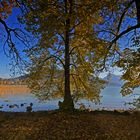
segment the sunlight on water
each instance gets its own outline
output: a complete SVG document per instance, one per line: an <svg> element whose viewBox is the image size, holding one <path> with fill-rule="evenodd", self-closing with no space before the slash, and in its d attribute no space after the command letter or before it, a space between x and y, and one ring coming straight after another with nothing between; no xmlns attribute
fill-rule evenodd
<svg viewBox="0 0 140 140"><path fill-rule="evenodd" d="M7 111L20 112L24 112L26 111L26 107L30 105L30 103L33 103L33 111L46 110L58 109L58 101L61 100L61 99L45 101L46 102L40 102L37 97L30 93L30 90L24 85L13 85L9 86L8 85L4 86L0 86L0 111ZM84 99L79 101L76 105L76 107L80 107L78 106L82 103L84 104L86 108L97 109L106 109L110 110L117 109L127 109L134 108L134 106L125 103L133 102L134 99L139 97L139 95L140 91L139 89L135 90L135 94L123 97L119 94L120 90L120 87L118 86L109 86L104 89L101 94L102 95L101 102L97 104L94 103L90 101L84 100Z"/></svg>

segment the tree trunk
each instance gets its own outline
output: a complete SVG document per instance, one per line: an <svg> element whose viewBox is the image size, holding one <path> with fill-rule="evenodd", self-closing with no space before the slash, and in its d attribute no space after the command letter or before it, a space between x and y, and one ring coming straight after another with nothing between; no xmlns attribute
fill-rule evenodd
<svg viewBox="0 0 140 140"><path fill-rule="evenodd" d="M64 67L65 75L65 83L64 87L65 85L64 92L64 99L63 103L59 102L59 108L62 110L73 111L74 109L74 105L70 89L70 56L69 52L70 44L70 37L69 33L70 29L70 16L67 20L66 18L65 27L65 69ZM67 15L68 13L67 4L67 0L65 0L65 11ZM70 6L69 15L71 15L71 8L72 6L70 2Z"/></svg>

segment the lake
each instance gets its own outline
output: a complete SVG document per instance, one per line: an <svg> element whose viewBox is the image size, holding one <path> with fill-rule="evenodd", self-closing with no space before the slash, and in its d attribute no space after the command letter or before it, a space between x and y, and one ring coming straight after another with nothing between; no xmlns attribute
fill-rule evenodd
<svg viewBox="0 0 140 140"><path fill-rule="evenodd" d="M30 103L33 103L33 111L49 110L58 109L58 101L62 99L49 100L44 102L39 101L37 97L30 93L29 89L24 85L14 86L15 85L11 86L5 85L7 86L0 86L0 111L22 112L24 112L26 111L26 107L30 105ZM111 110L118 109L125 110L130 109L134 109L136 108L132 105L126 103L133 102L133 100L139 97L140 93L140 89L136 89L134 93L134 94L129 95L124 97L120 94L120 86L110 85L111 86L107 86L101 93L102 96L101 101L100 103L96 104L90 101L84 100L84 99L77 102L76 107L77 108L80 106L78 105L82 103L84 104L86 108L91 108L92 110L97 109L104 109Z"/></svg>

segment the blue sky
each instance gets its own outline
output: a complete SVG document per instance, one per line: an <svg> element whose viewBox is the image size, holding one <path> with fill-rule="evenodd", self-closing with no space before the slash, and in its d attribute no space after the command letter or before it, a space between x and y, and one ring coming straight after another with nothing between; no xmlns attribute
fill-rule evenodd
<svg viewBox="0 0 140 140"><path fill-rule="evenodd" d="M9 65L10 61L10 57L9 59L4 53L3 48L4 39L6 38L2 37L4 38L1 38L0 43L0 78L7 78L11 77L12 73L10 70L11 66ZM13 28L21 26L20 24L19 26L19 24L16 17L19 13L20 12L19 9L15 8L14 8L12 13L6 20L7 25L11 28L13 27ZM0 33L1 37L5 34L4 30L2 25L0 23ZM20 43L15 45L17 46L15 47L20 48L20 50L24 48L23 44ZM8 47L6 46L5 46L6 48ZM22 27L23 29L23 24Z"/></svg>
<svg viewBox="0 0 140 140"><path fill-rule="evenodd" d="M2 78L6 78L10 77L10 73L12 73L10 71L9 60L4 54L2 50L1 52L2 49L0 49L0 77Z"/></svg>

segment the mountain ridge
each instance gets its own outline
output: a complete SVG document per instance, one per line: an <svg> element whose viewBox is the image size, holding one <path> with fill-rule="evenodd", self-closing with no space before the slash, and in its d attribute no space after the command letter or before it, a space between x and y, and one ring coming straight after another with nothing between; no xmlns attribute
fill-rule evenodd
<svg viewBox="0 0 140 140"><path fill-rule="evenodd" d="M121 86L124 84L124 80L121 79L121 75L110 74L110 75L103 78L103 81L104 79L107 83L107 85Z"/></svg>
<svg viewBox="0 0 140 140"><path fill-rule="evenodd" d="M112 86L110 85L117 86L122 86L124 84L124 80L121 80L121 76L120 75L110 74L110 75L103 78L102 78L105 82L106 80L107 85ZM29 76L27 75L22 75L17 77L11 78L13 77L9 78L0 78L0 81L6 81L10 83L11 81L11 83L16 82L25 82L27 77Z"/></svg>

